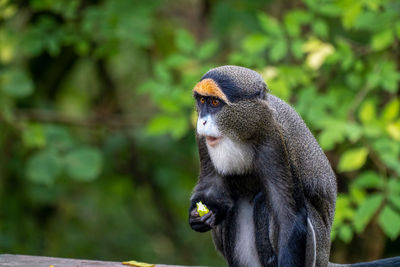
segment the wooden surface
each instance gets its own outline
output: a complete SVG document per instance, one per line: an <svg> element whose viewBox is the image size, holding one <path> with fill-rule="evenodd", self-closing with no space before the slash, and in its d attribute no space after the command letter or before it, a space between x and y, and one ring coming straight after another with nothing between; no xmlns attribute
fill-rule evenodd
<svg viewBox="0 0 400 267"><path fill-rule="evenodd" d="M55 267L82 267L86 266L111 267L126 267L129 265L123 265L122 262L100 261L90 260L74 259L60 258L50 257L34 256L20 255L4 254L0 254L0 266L3 267L48 267L52 265ZM156 264L156 267L185 267L183 266L157 264ZM127 262L131 259L126 259Z"/></svg>

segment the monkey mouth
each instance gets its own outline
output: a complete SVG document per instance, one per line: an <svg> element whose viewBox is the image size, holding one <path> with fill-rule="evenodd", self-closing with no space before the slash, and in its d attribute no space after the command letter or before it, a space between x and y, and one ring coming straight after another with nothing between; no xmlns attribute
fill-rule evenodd
<svg viewBox="0 0 400 267"><path fill-rule="evenodd" d="M206 140L208 145L212 147L216 146L220 141L222 138L222 137L206 136Z"/></svg>

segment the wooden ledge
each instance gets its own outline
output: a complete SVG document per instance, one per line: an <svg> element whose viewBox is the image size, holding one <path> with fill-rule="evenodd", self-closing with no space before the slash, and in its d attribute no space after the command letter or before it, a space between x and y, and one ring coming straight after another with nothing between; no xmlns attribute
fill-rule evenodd
<svg viewBox="0 0 400 267"><path fill-rule="evenodd" d="M127 265L123 265L122 262L101 261L91 260L76 259L60 258L52 257L34 256L22 255L4 254L0 254L0 266L9 267L48 267L52 265L55 267L82 267L87 266L110 267L127 267ZM156 264L155 267L186 267L184 266L170 265Z"/></svg>

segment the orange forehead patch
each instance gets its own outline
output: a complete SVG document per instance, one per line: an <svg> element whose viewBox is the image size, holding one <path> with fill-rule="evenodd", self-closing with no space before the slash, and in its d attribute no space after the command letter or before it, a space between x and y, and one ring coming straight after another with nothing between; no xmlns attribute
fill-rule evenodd
<svg viewBox="0 0 400 267"><path fill-rule="evenodd" d="M230 103L226 96L222 91L215 81L209 78L208 78L198 82L192 91L196 92L201 95L206 96L213 96L217 97L221 99L226 103Z"/></svg>

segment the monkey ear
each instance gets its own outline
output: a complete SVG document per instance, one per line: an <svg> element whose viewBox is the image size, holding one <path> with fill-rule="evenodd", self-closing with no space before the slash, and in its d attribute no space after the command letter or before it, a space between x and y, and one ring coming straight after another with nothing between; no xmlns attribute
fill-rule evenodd
<svg viewBox="0 0 400 267"><path fill-rule="evenodd" d="M315 267L316 263L316 238L314 228L309 218L307 218L307 240L306 249L305 266Z"/></svg>

